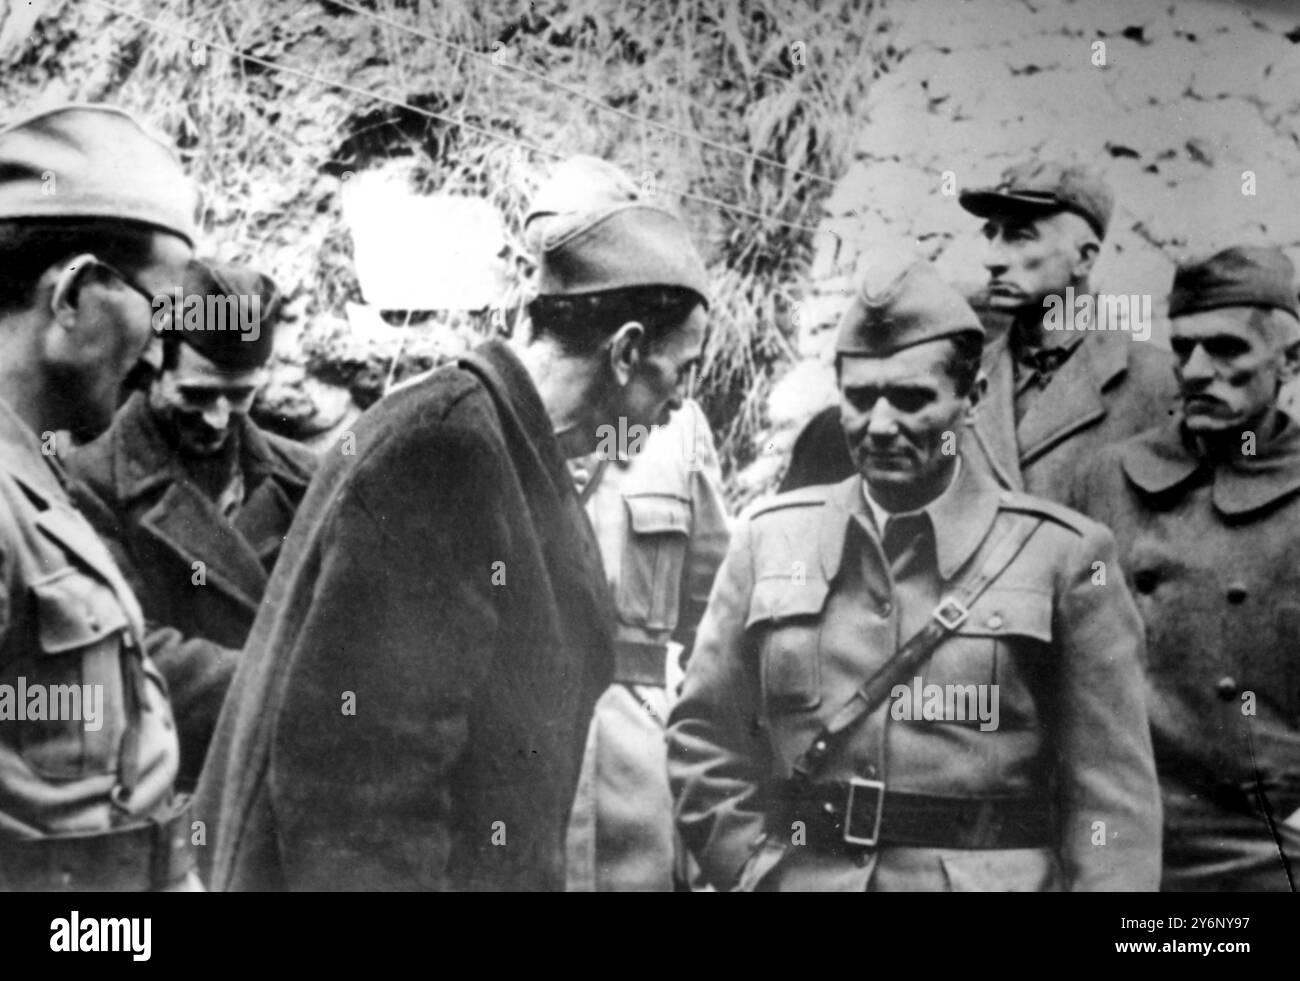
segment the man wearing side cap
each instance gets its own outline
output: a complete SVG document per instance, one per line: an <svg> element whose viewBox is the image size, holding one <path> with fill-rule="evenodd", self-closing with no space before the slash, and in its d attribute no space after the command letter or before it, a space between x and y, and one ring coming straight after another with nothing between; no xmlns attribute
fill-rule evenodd
<svg viewBox="0 0 1300 981"><path fill-rule="evenodd" d="M240 650L247 638L283 542L315 468L316 454L292 441L262 431L247 417L272 352L280 298L272 280L250 268L191 260L178 293L157 303L162 363L147 392L134 392L104 434L66 456L69 471L87 485L95 497L81 506L116 548L149 623L174 628L170 642L150 649L168 684L181 733L181 787L194 787Z"/></svg>
<svg viewBox="0 0 1300 981"><path fill-rule="evenodd" d="M603 428L662 423L675 406L703 343L707 289L702 264L679 218L638 198L580 212L537 216L538 298L530 307L530 328L516 350L496 340L386 397L355 425L355 454L329 454L299 511L239 666L199 786L199 810L215 848L211 884L218 889L347 889L562 890L565 882L564 839L592 706L611 681L613 613L597 544L564 461L596 450Z"/></svg>
<svg viewBox="0 0 1300 981"><path fill-rule="evenodd" d="M171 150L126 113L105 106L77 105L40 113L0 129L0 890L141 890L183 887L194 880L188 811L173 790L179 752L166 686L145 653L141 609L121 571L71 499L69 481L54 457L61 429L89 437L106 427L119 400L119 386L150 338L153 296L176 286L192 250L198 198ZM43 698L48 704L39 717L26 713Z"/></svg>
<svg viewBox="0 0 1300 981"><path fill-rule="evenodd" d="M1001 486L1064 502L1077 457L1166 420L1177 404L1171 356L1138 335L1107 318L1105 305L1088 323L1074 320L1068 298L1089 295L1089 276L1112 217L1113 197L1105 181L1084 166L1034 160L1007 169L996 186L962 191L960 205L985 221L987 287L972 303L1011 324L1004 332L988 338L983 363L990 388L974 427L971 461L989 467ZM851 473L852 461L836 446L829 414L822 414L800 438L781 489L794 489L830 473ZM1048 314L1064 311L1055 321Z"/></svg>
<svg viewBox="0 0 1300 981"><path fill-rule="evenodd" d="M842 418L861 472L841 482L778 495L742 517L717 580L670 724L669 769L681 832L714 887L739 890L1012 891L1153 890L1159 875L1159 802L1141 688L1142 626L1121 576L1095 582L1094 562L1115 563L1115 541L1103 527L1054 503L1002 489L963 456L964 426L978 410L986 382L978 370L984 329L967 304L922 260L898 269L871 268L840 325L836 351Z"/></svg>
<svg viewBox="0 0 1300 981"><path fill-rule="evenodd" d="M726 544L728 531L719 464L709 425L699 404L687 398L664 423L648 433L609 426L594 453L568 461L580 496L595 531L616 613L613 644L614 682L599 698L590 726L566 842L566 888L572 891L670 891L687 878L676 845L666 767L664 731L670 705ZM538 191L525 227L532 244L538 245L550 215L575 214L638 197L638 189L628 176L601 159L582 156L571 159ZM626 289L602 292L604 305L633 307ZM698 267L676 285L689 290L704 288L705 271ZM551 286L548 298L539 300L534 312L566 302ZM598 274L580 285L583 291L599 290L604 283ZM590 315L607 320L612 314L593 308ZM647 283L666 278L647 269Z"/></svg>
<svg viewBox="0 0 1300 981"><path fill-rule="evenodd" d="M1300 334L1292 263L1277 248L1235 247L1178 268L1168 308L1184 408L1176 418L1082 462L1076 506L1111 527L1122 544L1120 561L1146 623L1150 717L1165 809L1163 889L1182 891L1295 891L1300 877L1300 615L1300 426L1276 405L1280 388L1300 365Z"/></svg>

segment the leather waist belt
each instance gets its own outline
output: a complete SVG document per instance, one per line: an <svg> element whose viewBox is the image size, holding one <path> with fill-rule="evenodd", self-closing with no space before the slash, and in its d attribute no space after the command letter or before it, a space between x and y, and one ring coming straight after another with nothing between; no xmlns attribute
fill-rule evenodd
<svg viewBox="0 0 1300 981"><path fill-rule="evenodd" d="M823 851L842 852L878 846L900 846L963 849L1010 849L1054 846L1057 837L1050 803L1039 798L1017 797L959 798L886 790L883 782L855 779L848 783L821 783L801 786L796 780L785 784L783 836L792 834L791 824L803 821L807 845Z"/></svg>
<svg viewBox="0 0 1300 981"><path fill-rule="evenodd" d="M668 648L666 644L645 643L626 640L616 640L614 644L615 662L614 679L615 683L648 685L663 688L666 684L666 667Z"/></svg>
<svg viewBox="0 0 1300 981"><path fill-rule="evenodd" d="M191 819L189 800L185 800L171 817L129 828L88 835L62 835L36 839L0 839L0 890L71 892L82 891L154 891L183 879L194 867L194 856L190 847Z"/></svg>

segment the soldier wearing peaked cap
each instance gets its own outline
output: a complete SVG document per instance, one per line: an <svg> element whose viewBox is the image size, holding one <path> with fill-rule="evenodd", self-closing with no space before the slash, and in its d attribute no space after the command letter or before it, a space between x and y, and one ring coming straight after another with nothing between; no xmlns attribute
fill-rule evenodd
<svg viewBox="0 0 1300 981"><path fill-rule="evenodd" d="M843 425L859 472L840 483L781 494L743 515L722 565L669 728L669 770L680 831L716 888L746 890L1149 890L1159 881L1159 804L1141 684L1142 630L1133 601L1118 571L1098 578L1097 563L1115 569L1115 542L1107 530L1071 510L1000 487L963 459L964 425L976 415L986 383L978 371L983 329L970 308L923 261L865 285L840 324L837 365Z"/></svg>
<svg viewBox="0 0 1300 981"><path fill-rule="evenodd" d="M141 602L148 622L171 633L150 649L169 684L181 734L181 787L194 787L219 710L281 547L316 466L316 454L292 441L261 430L247 415L264 380L276 330L280 296L268 276L246 267L191 260L177 292L156 304L161 362L146 391L135 391L103 435L65 455L68 468L91 492L80 505L112 545Z"/></svg>
<svg viewBox="0 0 1300 981"><path fill-rule="evenodd" d="M593 705L611 681L613 612L599 548L565 460L595 452L604 427L650 427L678 407L704 335L706 293L687 230L674 216L636 200L535 218L540 291L515 348L495 340L393 393L370 409L354 428L354 453L328 453L294 523L238 667L200 779L198 804L214 847L211 882L217 889L329 889L556 890L565 888L565 836ZM345 691L355 697L353 712L339 702Z"/></svg>
<svg viewBox="0 0 1300 981"><path fill-rule="evenodd" d="M150 338L153 298L179 282L194 242L197 195L171 150L126 113L107 106L71 105L32 116L0 129L0 889L65 890L145 890L195 885L187 808L173 790L179 753L166 686L145 649L142 610L118 565L73 503L77 488L55 460L59 429L90 437L106 426L119 400L119 386Z"/></svg>
<svg viewBox="0 0 1300 981"><path fill-rule="evenodd" d="M970 301L980 309L987 325L996 319L1004 324L987 338L982 362L990 387L972 431L968 451L973 461L988 466L1001 486L1064 502L1068 496L1075 462L1080 455L1128 437L1168 418L1175 406L1176 390L1169 353L1159 349L1130 320L1125 330L1112 304L1099 304L1090 290L1090 274L1111 221L1114 198L1102 178L1084 166L1034 160L1009 167L994 186L964 190L958 198L963 209L984 220L986 288ZM853 462L842 452L830 409L802 434L782 489L794 489L830 474L851 472Z"/></svg>
<svg viewBox="0 0 1300 981"><path fill-rule="evenodd" d="M1300 365L1300 333L1292 263L1277 248L1235 247L1178 268L1170 298L1171 332L1184 408L1175 419L1081 462L1076 505L1113 529L1121 546L1121 563L1146 624L1150 716L1165 813L1163 889L1183 891L1294 891L1300 883L1300 683L1296 665L1300 625L1300 426L1277 406L1278 391Z"/></svg>

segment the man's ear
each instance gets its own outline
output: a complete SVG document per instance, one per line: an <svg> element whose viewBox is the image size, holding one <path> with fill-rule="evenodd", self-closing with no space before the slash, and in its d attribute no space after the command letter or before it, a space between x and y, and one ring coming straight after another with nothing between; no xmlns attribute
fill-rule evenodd
<svg viewBox="0 0 1300 981"><path fill-rule="evenodd" d="M609 355L611 371L618 384L622 387L629 382L633 373L641 358L641 347L646 335L645 327L636 321L628 321L609 340Z"/></svg>
<svg viewBox="0 0 1300 981"><path fill-rule="evenodd" d="M1097 259L1100 249L1100 242L1090 229L1080 234L1076 242L1077 256L1073 269L1073 277L1076 282L1086 282Z"/></svg>
<svg viewBox="0 0 1300 981"><path fill-rule="evenodd" d="M987 393L989 381L986 372L981 368L978 372L975 380L966 396L967 402L963 415L964 424L972 425L978 416L980 408Z"/></svg>
<svg viewBox="0 0 1300 981"><path fill-rule="evenodd" d="M80 293L85 281L84 277L92 270L97 261L92 254L87 253L76 256L47 270L46 276L55 275L50 301L51 311L56 321L66 330L75 330L77 323L77 311L80 300Z"/></svg>
<svg viewBox="0 0 1300 981"><path fill-rule="evenodd" d="M1283 385L1295 378L1300 372L1300 340L1283 347L1280 355L1281 363L1279 373Z"/></svg>

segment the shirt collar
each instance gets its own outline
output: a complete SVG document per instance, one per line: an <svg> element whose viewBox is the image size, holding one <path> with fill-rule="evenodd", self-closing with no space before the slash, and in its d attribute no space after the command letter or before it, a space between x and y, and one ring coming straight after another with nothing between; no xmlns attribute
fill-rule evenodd
<svg viewBox="0 0 1300 981"><path fill-rule="evenodd" d="M865 478L860 482L862 494L867 504L878 532L883 533L888 519L906 517L930 511L938 506L943 499L951 495L959 477L962 465L962 457L958 456L948 484L942 492L924 507L903 512L890 511L877 502L871 494L869 486Z"/></svg>
<svg viewBox="0 0 1300 981"><path fill-rule="evenodd" d="M956 575L985 538L997 515L1003 495L1002 490L992 477L979 466L959 463L949 487L920 511L929 515L934 534L937 568L942 579L949 580ZM881 509L877 516L873 509L878 506L865 492L865 481L857 477L863 490L853 494L857 506L853 509L860 523L879 539L884 524L872 524L872 516L878 521L896 515Z"/></svg>

